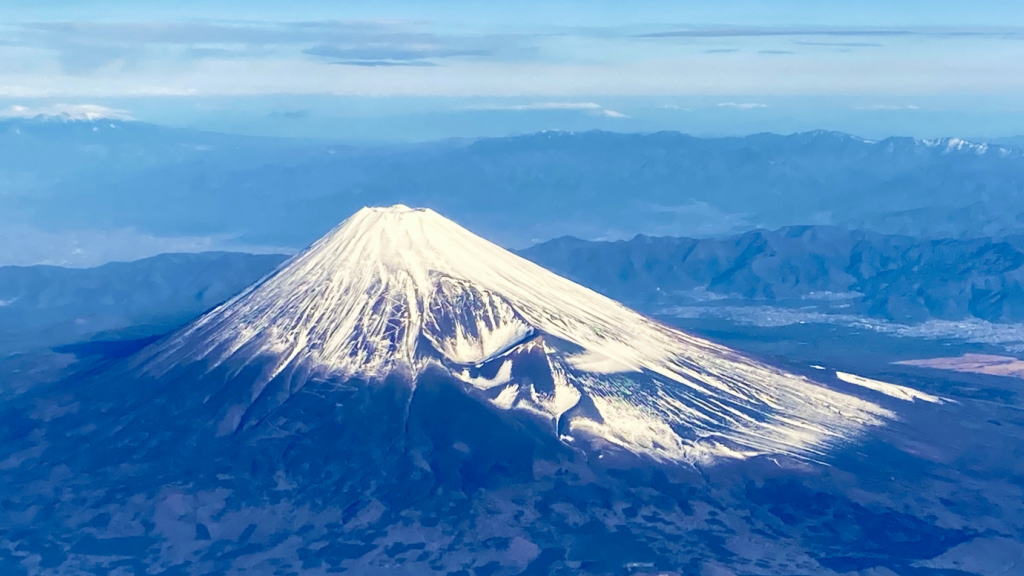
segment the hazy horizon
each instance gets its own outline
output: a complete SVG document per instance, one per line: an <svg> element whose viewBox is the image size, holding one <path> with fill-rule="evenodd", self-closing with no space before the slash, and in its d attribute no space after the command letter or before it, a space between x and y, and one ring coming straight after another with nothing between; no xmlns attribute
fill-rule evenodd
<svg viewBox="0 0 1024 576"><path fill-rule="evenodd" d="M886 3L874 0L851 6L792 0L768 3L749 0L720 4L637 2L626 7L609 2L523 2L509 9L467 2L343 5L317 0L290 2L288 11L269 1L248 2L245 17L227 0L177 3L172 7L142 3L10 2L0 8L0 62L0 116L20 115L60 107L90 107L159 124L245 134L329 138L371 142L495 136L549 129L642 132L670 129L700 135L735 135L769 131L839 130L869 138L888 136L994 138L1024 135L1024 40L1021 7L993 0Z"/></svg>

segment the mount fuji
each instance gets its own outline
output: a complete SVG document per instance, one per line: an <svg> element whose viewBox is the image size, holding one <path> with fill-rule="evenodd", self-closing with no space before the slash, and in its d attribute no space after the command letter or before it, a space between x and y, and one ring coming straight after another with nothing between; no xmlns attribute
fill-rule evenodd
<svg viewBox="0 0 1024 576"><path fill-rule="evenodd" d="M545 574L698 573L729 574L723 562L751 574L844 572L850 557L871 556L867 565L897 566L936 555L968 538L960 529L934 526L907 511L876 510L836 492L835 476L854 465L867 483L888 474L891 452L876 462L862 450L894 442L884 430L910 412L950 406L934 395L918 394L899 399L852 386L828 387L661 324L474 235L434 211L398 206L363 209L256 284L177 331L128 356L50 387L40 387L4 405L0 433L0 491L5 499L0 516L0 568L64 574L94 572L322 574L345 570L360 574ZM821 530L833 517L849 518L851 528L838 534ZM778 506L810 506L796 514L779 512ZM904 548L881 555L892 537Z"/></svg>
<svg viewBox="0 0 1024 576"><path fill-rule="evenodd" d="M877 406L763 365L715 344L666 327L486 241L431 210L399 206L363 209L268 277L139 357L135 369L159 379L183 380L201 369L203 378L223 382L220 410L212 423L220 436L255 427L283 406L312 379L330 381L365 380L369 386L393 376L413 383L427 371L450 379L483 404L535 417L561 442L597 449L612 448L660 460L690 462L773 453L813 456L838 443L850 440L864 427L891 414Z"/></svg>

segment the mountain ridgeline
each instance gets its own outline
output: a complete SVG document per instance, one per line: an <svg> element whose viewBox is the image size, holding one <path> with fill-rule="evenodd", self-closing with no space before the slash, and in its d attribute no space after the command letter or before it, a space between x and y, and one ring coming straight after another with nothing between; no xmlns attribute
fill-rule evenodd
<svg viewBox="0 0 1024 576"><path fill-rule="evenodd" d="M566 237L539 244L521 252L525 257L613 297L647 309L697 300L731 298L745 301L810 303L823 300L840 300L850 304L849 312L903 322L943 319L977 318L998 322L1024 322L1024 237L931 240L822 226L794 226L772 231L761 230L714 239L638 236L626 241L587 241Z"/></svg>
<svg viewBox="0 0 1024 576"><path fill-rule="evenodd" d="M106 334L146 336L163 333L175 328L234 295L269 272L283 260L285 256L211 252L194 254L167 254L130 262L112 263L89 269L75 269L52 266L0 267L0 351L67 344L86 339L102 338Z"/></svg>
<svg viewBox="0 0 1024 576"><path fill-rule="evenodd" d="M786 135L759 134L743 137L702 138L674 132L643 134L548 132L510 137L359 148L327 142L261 138L177 130L131 122L58 122L10 120L0 123L0 224L10 222L53 230L91 228L130 228L157 236L224 235L243 245L301 247L333 227L337 217L367 205L403 203L437 209L506 246L522 247L565 234L581 237L630 237L638 233L702 237L789 225L828 224L892 233L938 237L970 237L1015 234L1024 230L1024 153L1013 147L946 139L889 138L875 141L823 130Z"/></svg>

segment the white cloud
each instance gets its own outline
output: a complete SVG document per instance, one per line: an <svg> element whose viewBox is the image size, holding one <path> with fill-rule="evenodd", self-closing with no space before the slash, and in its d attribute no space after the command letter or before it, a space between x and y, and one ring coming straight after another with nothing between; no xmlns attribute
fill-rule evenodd
<svg viewBox="0 0 1024 576"><path fill-rule="evenodd" d="M707 96L711 103L730 100L736 103L768 102L763 98L802 95L861 97L863 102L914 102L916 98L952 94L1017 94L1024 89L1024 56L1024 42L1018 42L996 66L983 66L973 52L940 54L921 62L900 51L880 64L876 55L870 58L830 52L773 59L754 57L723 58L713 55L671 52L671 45L655 54L639 54L636 58L596 61L539 59L486 61L476 58L451 58L436 66L402 66L380 67L339 66L317 58L284 52L266 56L163 62L142 60L130 67L104 67L89 73L70 74L48 52L17 50L0 45L0 97L11 100L45 98L51 101L84 101L156 94L193 94L197 96L300 95L491 98L499 102L598 104L590 99L640 96L664 98Z"/></svg>
<svg viewBox="0 0 1024 576"><path fill-rule="evenodd" d="M768 108L768 105L762 103L750 102L721 102L716 105L717 107L741 110L751 110Z"/></svg>
<svg viewBox="0 0 1024 576"><path fill-rule="evenodd" d="M855 110L876 111L901 111L920 110L919 106L911 104L896 105L892 104L874 104L876 105L858 106L854 107Z"/></svg>
<svg viewBox="0 0 1024 576"><path fill-rule="evenodd" d="M536 102L524 104L488 104L476 105L469 107L469 109L482 110L512 111L558 110L599 110L603 108L600 104L592 102Z"/></svg>
<svg viewBox="0 0 1024 576"><path fill-rule="evenodd" d="M595 102L564 102L555 101L551 102L537 102L522 104L492 104L476 105L466 108L473 110L502 111L582 111L610 118L629 118L629 116L621 112L607 108Z"/></svg>
<svg viewBox="0 0 1024 576"><path fill-rule="evenodd" d="M96 120L105 119L130 120L131 116L126 111L93 104L66 104L61 103L42 106L35 106L13 105L0 110L0 118L31 118L39 116L64 118L70 120Z"/></svg>

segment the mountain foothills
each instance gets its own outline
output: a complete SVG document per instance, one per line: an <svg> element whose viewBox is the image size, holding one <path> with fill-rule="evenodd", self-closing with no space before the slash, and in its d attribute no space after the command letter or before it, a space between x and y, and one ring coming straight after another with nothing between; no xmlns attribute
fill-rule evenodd
<svg viewBox="0 0 1024 576"><path fill-rule="evenodd" d="M1002 574L1024 551L1020 421L1011 387L915 378L897 385L844 372L777 367L657 322L490 243L429 209L365 208L268 275L180 329L125 356L99 362L56 383L36 385L0 403L0 568L5 573L328 574L734 574Z"/></svg>
<svg viewBox="0 0 1024 576"><path fill-rule="evenodd" d="M86 269L74 269L51 266L0 267L0 351L27 350L37 347L70 344L81 340L103 338L106 333L121 339L165 333L191 320L197 315L231 297L266 274L283 260L285 256L230 253L202 253L198 254L167 254L132 262L113 263Z"/></svg>
<svg viewBox="0 0 1024 576"><path fill-rule="evenodd" d="M1001 238L925 239L824 226L793 226L772 231L758 230L738 235L708 239L638 236L626 241L586 241L573 238L559 238L521 251L525 257L612 297L649 309L702 300L732 299L747 302L787 303L806 306L819 302L837 302L845 312L903 322L917 322L930 319L954 319L977 318L994 322L1024 322L1024 236Z"/></svg>
<svg viewBox="0 0 1024 576"><path fill-rule="evenodd" d="M0 121L0 224L28 226L38 233L69 234L93 228L124 229L159 238L214 238L217 247L302 246L334 226L334 215L351 213L363 205L400 202L437 208L505 245L519 247L566 234L587 238L631 237L637 233L706 237L726 233L799 224L832 224L884 232L937 237L999 236L1024 232L1024 152L1010 145L975 143L953 138L937 140L895 138L873 141L829 131L704 139L673 132L638 134L549 132L511 137L385 146L357 147L327 142L221 135L116 120L62 121L44 118ZM28 262L10 247L0 247L0 263L75 262L87 256L67 250ZM102 247L90 262L102 261Z"/></svg>

